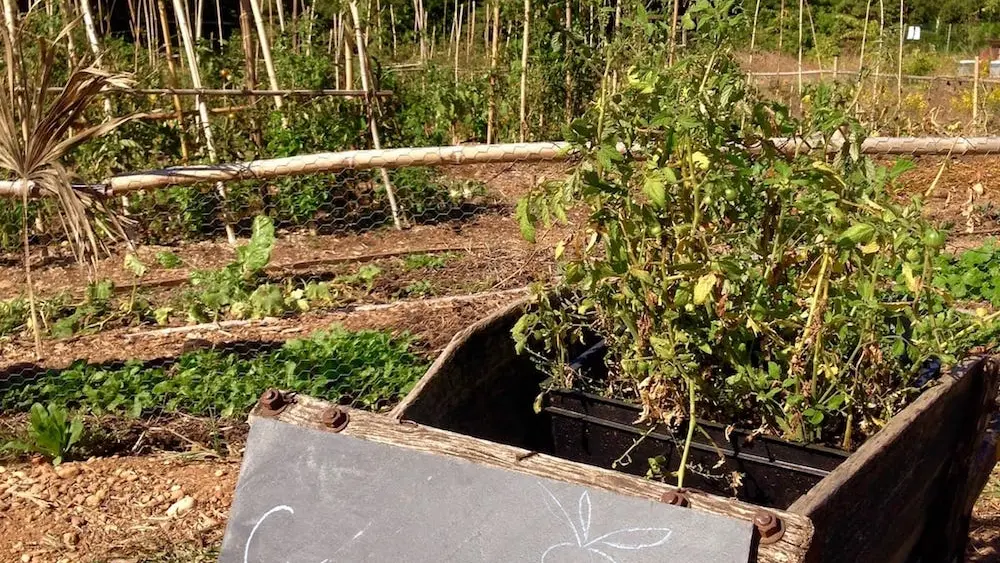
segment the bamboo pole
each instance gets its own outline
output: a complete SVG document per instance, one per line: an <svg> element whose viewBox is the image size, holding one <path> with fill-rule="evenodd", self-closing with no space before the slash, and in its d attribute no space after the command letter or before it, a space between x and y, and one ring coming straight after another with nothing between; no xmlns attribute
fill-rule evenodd
<svg viewBox="0 0 1000 563"><path fill-rule="evenodd" d="M526 98L528 65L529 43L529 38L531 7L530 0L524 0L524 13L521 62L520 93L520 107L519 111L520 127L520 141L525 142L527 135L527 102Z"/></svg>
<svg viewBox="0 0 1000 563"><path fill-rule="evenodd" d="M751 40L748 66L752 71L753 67L753 60L756 44L756 38L757 28L761 3L761 0L756 0L756 2L752 25ZM677 11L679 0L675 0L674 5L674 20L672 24L672 36L675 32L676 26Z"/></svg>
<svg viewBox="0 0 1000 563"><path fill-rule="evenodd" d="M798 93L801 108L801 99L803 92L802 69L803 71L803 27L804 5L804 0L799 0L798 36L798 56L797 61L798 81L797 85L798 89Z"/></svg>
<svg viewBox="0 0 1000 563"><path fill-rule="evenodd" d="M673 9L671 23L671 31L670 48L668 60L669 64L673 64L676 49L679 12L679 8L680 0L674 0L673 5ZM753 45L754 40L752 37L751 45ZM752 54L753 46L751 46L751 58ZM756 23L754 26L754 33L756 28ZM758 1L758 7L759 5L759 0Z"/></svg>
<svg viewBox="0 0 1000 563"><path fill-rule="evenodd" d="M980 67L981 63L980 57L977 55L974 60L973 94L972 95L972 124L974 128L978 120L979 102L980 75L981 69Z"/></svg>
<svg viewBox="0 0 1000 563"><path fill-rule="evenodd" d="M346 170L396 169L404 167L567 160L576 155L570 143L562 142L535 142L486 145L466 145L442 147L413 147L392 149L333 152L225 164L178 167L127 174L106 179L102 184L90 188L105 197L139 191L212 182L240 181L335 172ZM878 155L907 155L911 156L993 154L1000 152L1000 136L987 137L870 137L861 142L861 154ZM32 182L0 180L0 197L33 197L54 197L58 194L42 190ZM832 142L827 146L804 143L802 139L772 138L770 143L786 154L809 150L840 151L842 143Z"/></svg>
<svg viewBox="0 0 1000 563"><path fill-rule="evenodd" d="M460 42L462 31L462 19L464 12L465 5L463 4L459 9L458 16L455 22L454 61L454 81L457 88L459 80L459 64Z"/></svg>
<svg viewBox="0 0 1000 563"><path fill-rule="evenodd" d="M283 5L282 0L275 0L275 4L276 10L278 17L279 23L279 27L282 34L284 34L286 30L285 23Z"/></svg>
<svg viewBox="0 0 1000 563"><path fill-rule="evenodd" d="M91 51L94 57L94 63L98 68L102 68L102 54L99 45L91 9L89 4L89 0L80 0L81 13L83 17L85 31ZM112 116L112 107L109 99L105 98L104 103L104 109L106 117Z"/></svg>
<svg viewBox="0 0 1000 563"><path fill-rule="evenodd" d="M357 46L361 79L363 89L366 93L370 91L367 57L356 0L351 0L349 5L355 30L355 37ZM397 229L401 229L402 225L393 187L386 168L380 166L379 170L386 192L389 201L394 224ZM373 100L366 96L365 103L373 144L376 150L381 150L381 145L378 128L373 109Z"/></svg>
<svg viewBox="0 0 1000 563"><path fill-rule="evenodd" d="M493 0L492 23L492 43L490 53L489 98L488 103L487 130L487 144L492 144L496 138L496 71L499 41L499 33L500 29L499 18L500 9L499 0Z"/></svg>
<svg viewBox="0 0 1000 563"><path fill-rule="evenodd" d="M860 48L859 61L859 78L860 78L865 66L865 54L867 39L869 23L870 12L872 0L867 0L866 4L865 19L862 40Z"/></svg>
<svg viewBox="0 0 1000 563"><path fill-rule="evenodd" d="M899 36L897 70L897 112L901 106L902 98L902 60L904 40L904 18L904 0L900 0L899 23Z"/></svg>
<svg viewBox="0 0 1000 563"><path fill-rule="evenodd" d="M204 6L204 0L195 0L195 22L193 28L193 38L195 42L199 41L202 37Z"/></svg>
<svg viewBox="0 0 1000 563"><path fill-rule="evenodd" d="M197 58L190 30L183 0L173 0L176 20L184 50L188 63L192 83L196 89L202 87ZM195 101L199 114L201 128L204 136L206 149L210 159L213 163L218 161L218 156L214 144L207 107L202 97L196 96ZM225 221L225 229L228 241L232 245L236 244L235 232L229 222ZM216 190L224 202L226 198L226 190L221 182L216 182Z"/></svg>
<svg viewBox="0 0 1000 563"><path fill-rule="evenodd" d="M177 83L177 72L173 57L172 46L172 42L168 20L166 16L166 9L164 0L157 0L157 4L161 29L163 35L167 62L168 74L168 84L172 87L176 87ZM180 141L182 158L185 163L188 160L189 156L187 141L187 136L184 131L183 114L183 108L179 97L175 92L172 96L173 104L177 114L177 120L180 131Z"/></svg>
<svg viewBox="0 0 1000 563"><path fill-rule="evenodd" d="M68 56L71 66L76 67L77 63L76 50L73 37L73 33L66 33ZM60 7L67 20L71 20L75 19L75 15L72 9L72 3L67 0L60 0Z"/></svg>
<svg viewBox="0 0 1000 563"><path fill-rule="evenodd" d="M393 5L390 1L389 6L390 22L392 38L392 55L394 59L397 55L397 43L396 24L393 7Z"/></svg>
<svg viewBox="0 0 1000 563"><path fill-rule="evenodd" d="M348 89L354 89L354 78L351 46L347 36L346 29L344 30L343 45L345 72L345 84Z"/></svg>
<svg viewBox="0 0 1000 563"><path fill-rule="evenodd" d="M263 56L270 87L273 90L279 90L275 69L271 53L270 44L264 24L263 17L259 5L259 0L247 0L249 1L258 36L258 45L260 48ZM273 99L275 107L280 111L284 105L281 97L276 95ZM282 123L286 124L286 118L282 114ZM280 13L280 0L279 2L279 15ZM285 29L282 24L282 31Z"/></svg>
<svg viewBox="0 0 1000 563"><path fill-rule="evenodd" d="M476 12L477 5L475 0L472 0L470 9L467 13L468 26L467 24L468 33L466 47L466 54L467 64L470 60L472 55L473 41L473 37L475 36Z"/></svg>
<svg viewBox="0 0 1000 563"><path fill-rule="evenodd" d="M571 123L572 119L573 84L570 66L572 58L572 45L569 37L572 21L571 0L565 0L565 4L564 25L566 29L566 38L564 42L564 63L566 67L564 79L565 83L565 104L566 124Z"/></svg>
<svg viewBox="0 0 1000 563"><path fill-rule="evenodd" d="M778 49L780 53L783 48L783 35L784 27L785 5L785 0L781 0L780 6L779 19L779 28Z"/></svg>
<svg viewBox="0 0 1000 563"><path fill-rule="evenodd" d="M217 28L219 41L221 45L224 40L222 22L223 17L221 11L221 5L220 0L215 0L215 4L217 20Z"/></svg>

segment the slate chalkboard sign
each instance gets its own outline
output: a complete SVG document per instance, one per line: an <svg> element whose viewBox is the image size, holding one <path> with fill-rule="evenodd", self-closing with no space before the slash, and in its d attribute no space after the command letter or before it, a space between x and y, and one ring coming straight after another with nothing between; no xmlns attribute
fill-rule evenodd
<svg viewBox="0 0 1000 563"><path fill-rule="evenodd" d="M752 532L750 522L473 463L451 456L433 454L261 418L253 422L220 559L224 563L442 562L639 563L746 563L750 558Z"/></svg>

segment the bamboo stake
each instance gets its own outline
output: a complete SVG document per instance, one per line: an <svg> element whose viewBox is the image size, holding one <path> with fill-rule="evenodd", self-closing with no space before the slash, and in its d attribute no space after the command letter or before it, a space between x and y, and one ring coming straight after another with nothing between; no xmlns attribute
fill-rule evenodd
<svg viewBox="0 0 1000 563"><path fill-rule="evenodd" d="M491 12L488 0L484 4L484 15L483 38L483 50L484 54L488 55L490 42L489 43L490 27L490 20Z"/></svg>
<svg viewBox="0 0 1000 563"><path fill-rule="evenodd" d="M373 100L366 95L370 90L370 86L368 74L367 56L362 34L359 15L356 0L351 0L349 5L355 29L355 37L357 46L362 87L366 93L365 106L368 117L373 144L376 150L382 149L377 124L372 106ZM388 175L386 168L380 166L379 170L389 201L394 224L397 229L401 229L402 225L392 184Z"/></svg>
<svg viewBox="0 0 1000 563"><path fill-rule="evenodd" d="M819 48L819 40L817 35L810 4L806 1L805 3L806 13L809 20L811 31L814 43L813 50L817 60L817 64L820 70L824 69Z"/></svg>
<svg viewBox="0 0 1000 563"><path fill-rule="evenodd" d="M778 49L780 53L783 47L783 34L784 26L785 4L785 0L781 0L779 16L779 28Z"/></svg>
<svg viewBox="0 0 1000 563"><path fill-rule="evenodd" d="M240 10L239 19L241 34L241 45L244 53L245 65L245 79L244 84L247 89L252 91L257 87L257 81L255 47L253 41L249 0L240 0L239 5ZM256 118L251 118L251 133L254 144L260 148L263 144L262 133ZM248 101L251 106L256 105L256 97L251 96ZM267 196L267 189L261 189L262 195Z"/></svg>
<svg viewBox="0 0 1000 563"><path fill-rule="evenodd" d="M866 4L865 19L862 40L860 48L859 61L859 79L861 79L865 64L865 54L869 22L870 12L872 0L867 0Z"/></svg>
<svg viewBox="0 0 1000 563"><path fill-rule="evenodd" d="M392 53L394 59L397 55L397 43L396 24L393 7L392 3L390 1L389 6L390 22L392 37Z"/></svg>
<svg viewBox="0 0 1000 563"><path fill-rule="evenodd" d="M520 124L520 141L525 142L527 135L527 102L526 97L529 47L529 36L531 9L530 0L524 0L524 14L521 63L520 98L520 108L519 112Z"/></svg>
<svg viewBox="0 0 1000 563"><path fill-rule="evenodd" d="M761 0L756 0L752 26L751 40L748 66L752 71L753 67L753 60L756 43L756 36ZM672 36L675 32L677 22L676 22L679 0L675 0L674 5L674 20L672 26Z"/></svg>
<svg viewBox="0 0 1000 563"><path fill-rule="evenodd" d="M75 67L77 64L77 59L75 51L75 46L73 37L73 33L66 33L68 56L71 66ZM60 7L67 20L72 20L76 17L72 9L72 4L66 0L60 0Z"/></svg>
<svg viewBox="0 0 1000 563"><path fill-rule="evenodd" d="M459 64L460 42L462 31L462 18L464 11L464 4L460 7L455 24L454 61L454 79L456 87L457 87L459 80Z"/></svg>
<svg viewBox="0 0 1000 563"><path fill-rule="evenodd" d="M668 60L669 64L673 64L676 48L679 13L679 8L680 0L674 0L673 5L673 10L671 24L671 33L670 48ZM752 56L753 44L754 40L752 38L751 45L751 58ZM759 5L759 0L758 1L758 7Z"/></svg>
<svg viewBox="0 0 1000 563"><path fill-rule="evenodd" d="M177 86L177 73L173 57L172 46L172 42L168 20L166 16L166 9L164 0L157 0L157 4L161 29L163 35L167 62L168 74L168 84L173 88ZM172 97L174 107L177 114L177 120L180 131L180 136L181 152L183 161L187 162L189 156L183 119L183 108L179 96L175 93Z"/></svg>
<svg viewBox="0 0 1000 563"><path fill-rule="evenodd" d="M564 25L566 29L566 35L564 51L564 63L566 67L564 79L565 79L565 105L566 123L569 124L572 120L572 109L573 89L572 74L570 68L572 49L572 45L569 39L572 21L571 4L571 0L565 0L565 4Z"/></svg>
<svg viewBox="0 0 1000 563"><path fill-rule="evenodd" d="M176 20L189 68L192 83L195 88L201 88L202 86L197 59L184 5L181 0L173 0ZM205 145L212 163L219 161L215 148L206 104L201 96L196 96L195 101L200 117L200 123L205 140ZM228 240L231 245L236 245L235 233L229 222L225 220L225 228ZM221 182L216 182L216 190L224 202L226 198L226 190Z"/></svg>
<svg viewBox="0 0 1000 563"><path fill-rule="evenodd" d="M221 5L220 0L215 0L215 4L217 19L217 28L219 41L221 45L224 40L223 32L222 21Z"/></svg>
<svg viewBox="0 0 1000 563"><path fill-rule="evenodd" d="M88 0L80 0L80 5L86 34L94 59L94 63L98 68L102 68L102 58L90 5ZM110 117L112 113L112 107L109 99L105 98L104 103L104 109L106 117Z"/></svg>
<svg viewBox="0 0 1000 563"><path fill-rule="evenodd" d="M247 0L249 1L258 36L258 44L261 50L263 56L270 87L273 91L279 89L275 68L271 54L270 43L266 31L262 14L257 0ZM283 106L283 102L281 97L276 95L273 99L276 109L281 110ZM282 114L282 123L287 124L286 118ZM280 13L280 0L279 2L279 15Z"/></svg>
<svg viewBox="0 0 1000 563"><path fill-rule="evenodd" d="M345 79L346 86L349 90L354 88L353 67L352 55L350 43L346 35L346 30L345 30L343 39L344 43L343 52L344 50Z"/></svg>
<svg viewBox="0 0 1000 563"><path fill-rule="evenodd" d="M204 0L195 0L195 24L193 28L193 38L195 42L201 39L202 35L204 7Z"/></svg>
<svg viewBox="0 0 1000 563"><path fill-rule="evenodd" d="M904 0L900 0L899 23L900 27L899 32L898 62L897 67L897 112L900 109L902 100L902 61L904 38L904 30L903 28L904 22L903 18L904 14Z"/></svg>
<svg viewBox="0 0 1000 563"><path fill-rule="evenodd" d="M803 93L802 71L803 69L803 26L804 4L804 0L799 0L798 39L798 57L797 61L798 81L798 93L801 108L801 97Z"/></svg>
<svg viewBox="0 0 1000 563"><path fill-rule="evenodd" d="M275 0L276 11L278 16L279 22L279 27L282 34L286 32L283 5L282 0Z"/></svg>
<svg viewBox="0 0 1000 563"><path fill-rule="evenodd" d="M499 0L494 0L493 4L492 19L492 43L490 55L489 95L488 104L487 131L487 144L492 144L496 136L496 69L498 53L499 35L500 28L499 21L499 10L500 12Z"/></svg>
<svg viewBox="0 0 1000 563"><path fill-rule="evenodd" d="M454 0L454 10L453 12L451 29L449 37L449 49L453 48L455 43L456 31L458 21L459 17L459 9L458 0Z"/></svg>
<svg viewBox="0 0 1000 563"><path fill-rule="evenodd" d="M473 37L475 36L476 14L476 1L472 0L470 9L468 12L468 27L469 32L467 37L466 52L467 63L471 59L473 44Z"/></svg>
<svg viewBox="0 0 1000 563"><path fill-rule="evenodd" d="M975 128L978 119L979 101L980 68L981 61L979 56L977 55L974 60L973 94L972 95L972 124Z"/></svg>

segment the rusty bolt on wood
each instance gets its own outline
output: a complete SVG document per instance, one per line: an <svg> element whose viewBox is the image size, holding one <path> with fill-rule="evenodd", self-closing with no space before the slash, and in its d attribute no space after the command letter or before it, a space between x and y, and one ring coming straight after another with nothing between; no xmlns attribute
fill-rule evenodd
<svg viewBox="0 0 1000 563"><path fill-rule="evenodd" d="M272 388L265 391L261 396L259 400L259 405L264 409L272 413L276 413L286 405L286 400L281 391Z"/></svg>
<svg viewBox="0 0 1000 563"><path fill-rule="evenodd" d="M335 432L339 432L345 428L348 425L350 417L346 411L338 407L331 407L324 410L321 415L321 421L326 427L330 428Z"/></svg>
<svg viewBox="0 0 1000 563"><path fill-rule="evenodd" d="M660 498L661 502L672 505L681 507L685 507L689 506L689 500L684 489L675 489L677 490L666 491Z"/></svg>
<svg viewBox="0 0 1000 563"><path fill-rule="evenodd" d="M755 513L753 517L753 522L760 535L760 544L771 544L780 540L784 533L784 527L780 518L772 512L764 510L760 510Z"/></svg>

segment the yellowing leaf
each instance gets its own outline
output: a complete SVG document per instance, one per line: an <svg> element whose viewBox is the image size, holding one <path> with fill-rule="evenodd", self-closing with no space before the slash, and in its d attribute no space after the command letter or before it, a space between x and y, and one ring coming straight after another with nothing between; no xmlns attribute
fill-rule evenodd
<svg viewBox="0 0 1000 563"><path fill-rule="evenodd" d="M709 166L710 162L708 157L704 154L699 151L692 154L691 159L697 169L703 170L707 170Z"/></svg>
<svg viewBox="0 0 1000 563"><path fill-rule="evenodd" d="M878 252L880 247L877 241L872 241L866 245L859 247L863 254L872 254Z"/></svg>
<svg viewBox="0 0 1000 563"><path fill-rule="evenodd" d="M700 305L706 302L712 291L717 281L717 276L713 273L709 273L699 278L694 288L693 295L693 303L696 305Z"/></svg>
<svg viewBox="0 0 1000 563"><path fill-rule="evenodd" d="M920 282L920 278L914 276L912 268L909 264L904 263L902 269L903 276L910 292L915 293L919 292Z"/></svg>
<svg viewBox="0 0 1000 563"><path fill-rule="evenodd" d="M660 208L666 207L666 198L665 187L663 181L656 177L649 177L645 180L643 190L644 192L653 204Z"/></svg>

